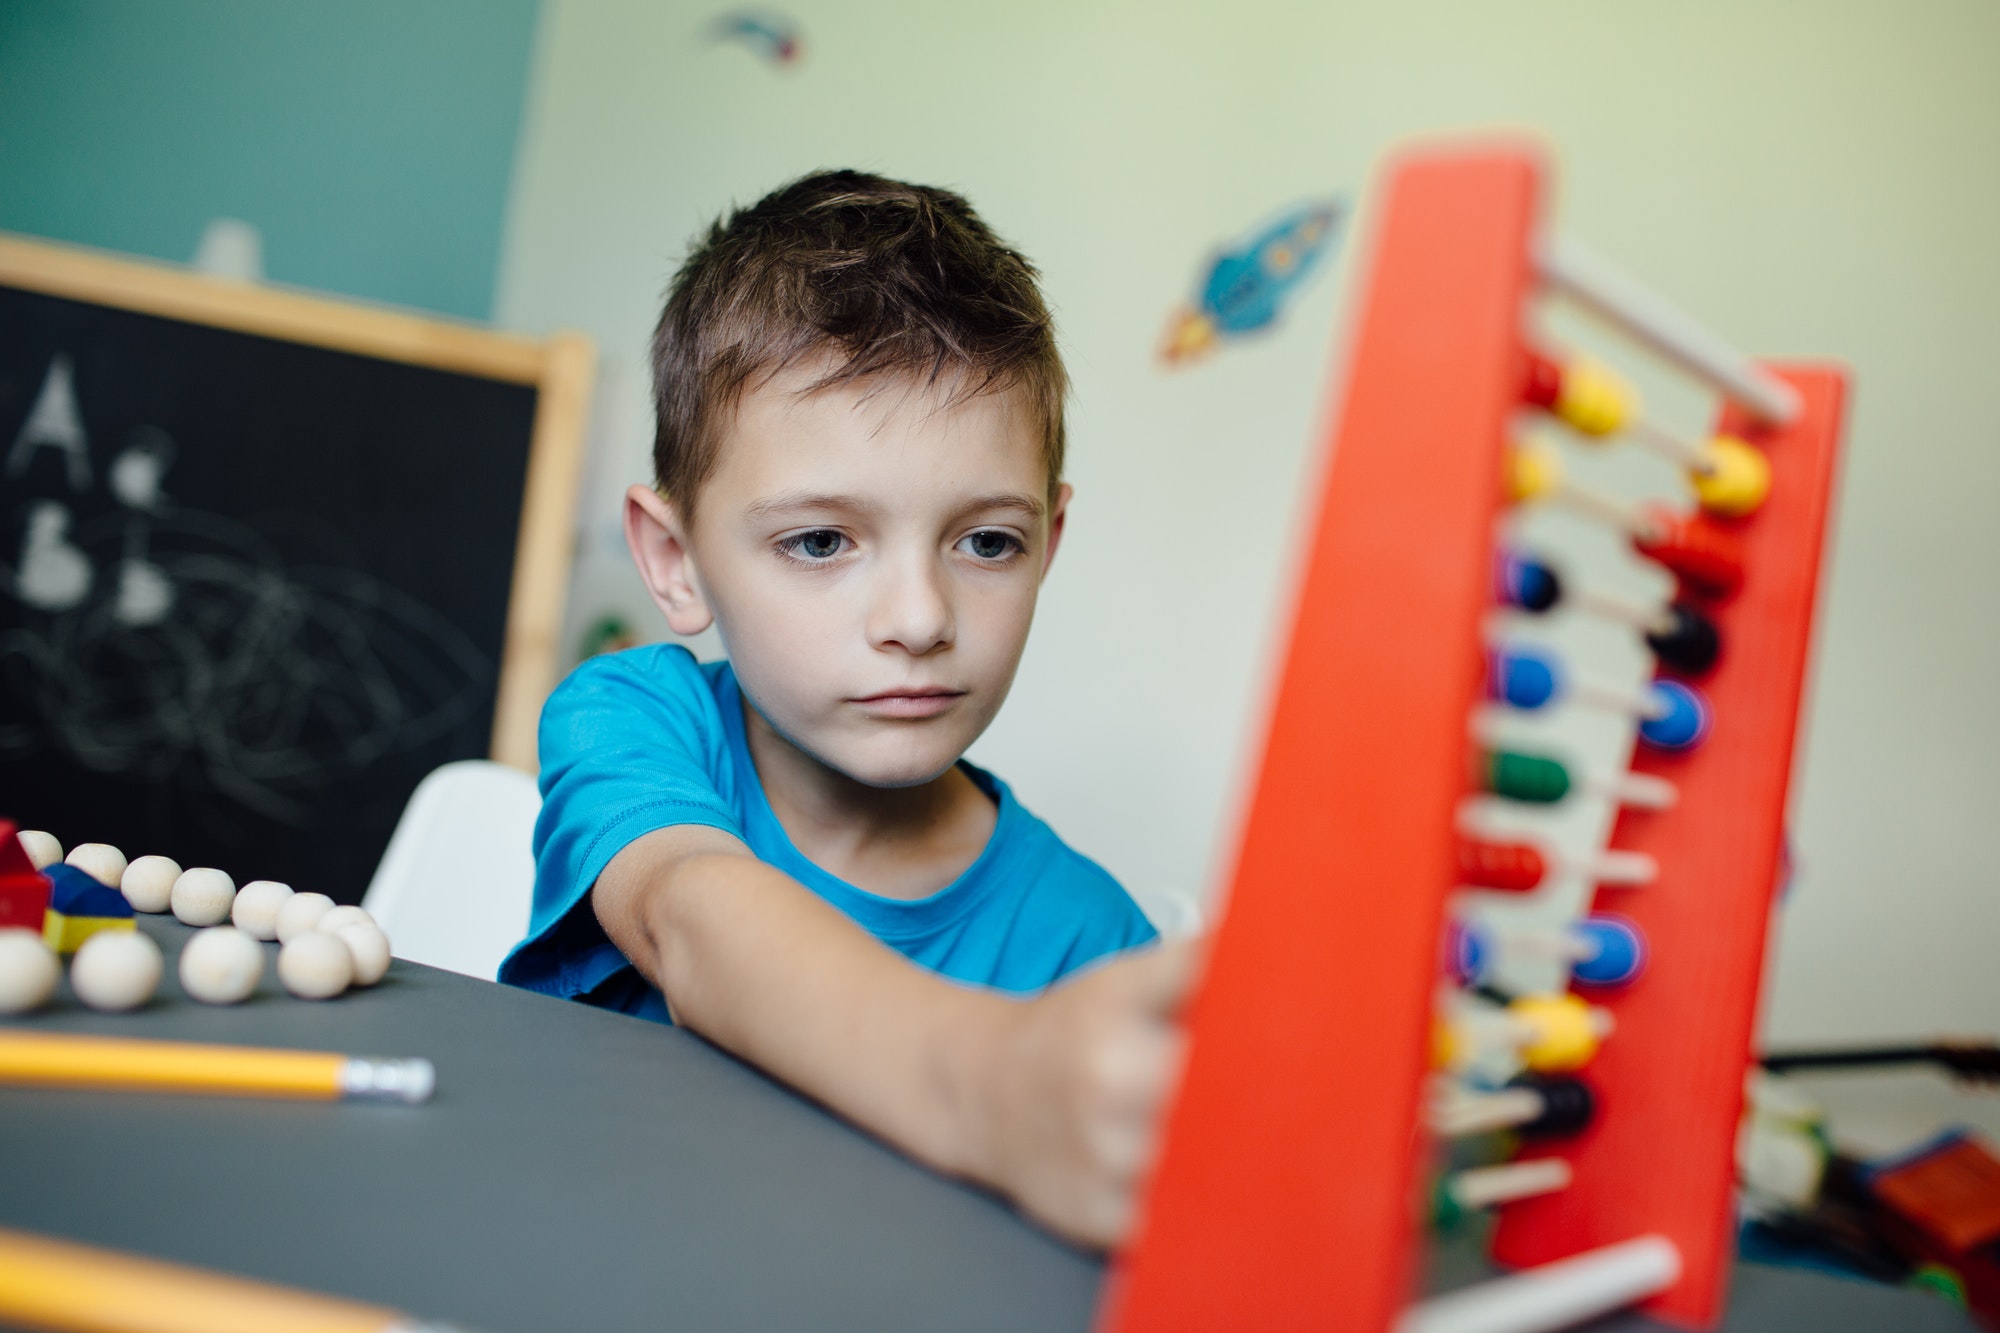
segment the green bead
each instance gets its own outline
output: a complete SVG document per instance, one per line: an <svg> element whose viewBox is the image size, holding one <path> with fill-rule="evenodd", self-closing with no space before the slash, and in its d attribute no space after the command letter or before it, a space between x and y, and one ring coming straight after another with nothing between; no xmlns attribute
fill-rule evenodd
<svg viewBox="0 0 2000 1333"><path fill-rule="evenodd" d="M1570 791L1570 779L1564 766L1556 760L1512 751L1496 750L1487 755L1487 789L1498 795L1523 802L1552 803L1561 801Z"/></svg>

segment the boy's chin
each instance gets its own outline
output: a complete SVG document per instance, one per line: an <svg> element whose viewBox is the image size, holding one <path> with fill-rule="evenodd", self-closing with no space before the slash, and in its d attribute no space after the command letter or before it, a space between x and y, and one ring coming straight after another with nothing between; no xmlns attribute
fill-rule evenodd
<svg viewBox="0 0 2000 1333"><path fill-rule="evenodd" d="M925 785L948 773L962 753L962 749L945 744L910 744L911 738L899 738L899 743L892 745L860 745L852 747L847 753L834 757L830 766L856 782L883 789L904 789Z"/></svg>

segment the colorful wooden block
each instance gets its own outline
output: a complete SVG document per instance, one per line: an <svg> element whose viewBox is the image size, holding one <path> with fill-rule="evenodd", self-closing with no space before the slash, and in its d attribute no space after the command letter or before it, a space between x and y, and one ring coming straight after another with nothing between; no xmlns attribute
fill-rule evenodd
<svg viewBox="0 0 2000 1333"><path fill-rule="evenodd" d="M18 839L16 826L10 821L0 820L0 929L15 928L42 931L51 891L50 880L36 869Z"/></svg>
<svg viewBox="0 0 2000 1333"><path fill-rule="evenodd" d="M49 903L42 922L42 931L46 943L59 954L72 954L89 937L103 930L132 930L137 928L133 910L120 891L103 884L84 872L68 865L50 866L45 874L50 884Z"/></svg>

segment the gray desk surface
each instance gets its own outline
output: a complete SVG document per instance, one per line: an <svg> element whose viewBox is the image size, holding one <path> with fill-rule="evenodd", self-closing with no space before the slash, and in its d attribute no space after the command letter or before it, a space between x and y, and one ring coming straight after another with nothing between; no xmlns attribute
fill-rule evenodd
<svg viewBox="0 0 2000 1333"><path fill-rule="evenodd" d="M1102 1273L1098 1262L1040 1234L990 1197L931 1175L716 1050L679 1031L398 961L381 986L323 1004L291 1000L267 973L263 991L243 1006L216 1009L186 1001L172 979L172 958L188 931L165 918L142 923L170 955L161 997L136 1015L93 1015L67 996L20 1027L427 1057L439 1067L439 1094L422 1108L0 1089L0 1223L376 1302L490 1333L607 1330L1088 1330ZM1893 1330L1914 1333L1970 1327L1933 1298L1748 1264L1739 1268L1729 1330ZM1628 1316L1593 1326L1606 1332L1654 1327Z"/></svg>

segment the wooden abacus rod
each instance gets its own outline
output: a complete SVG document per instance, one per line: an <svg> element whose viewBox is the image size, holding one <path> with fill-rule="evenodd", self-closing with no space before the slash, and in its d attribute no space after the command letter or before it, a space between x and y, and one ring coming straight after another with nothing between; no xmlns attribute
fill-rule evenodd
<svg viewBox="0 0 2000 1333"><path fill-rule="evenodd" d="M1564 238L1547 238L1537 251L1536 265L1543 282L1689 374L1709 384L1766 423L1782 427L1796 421L1803 407L1797 391L1764 371L1714 333L1577 242Z"/></svg>
<svg viewBox="0 0 2000 1333"><path fill-rule="evenodd" d="M1648 1235L1587 1252L1512 1275L1483 1282L1425 1301L1408 1309L1396 1323L1395 1333L1538 1333L1565 1328L1633 1303L1666 1289L1679 1279L1683 1262L1679 1250L1664 1236Z"/></svg>

